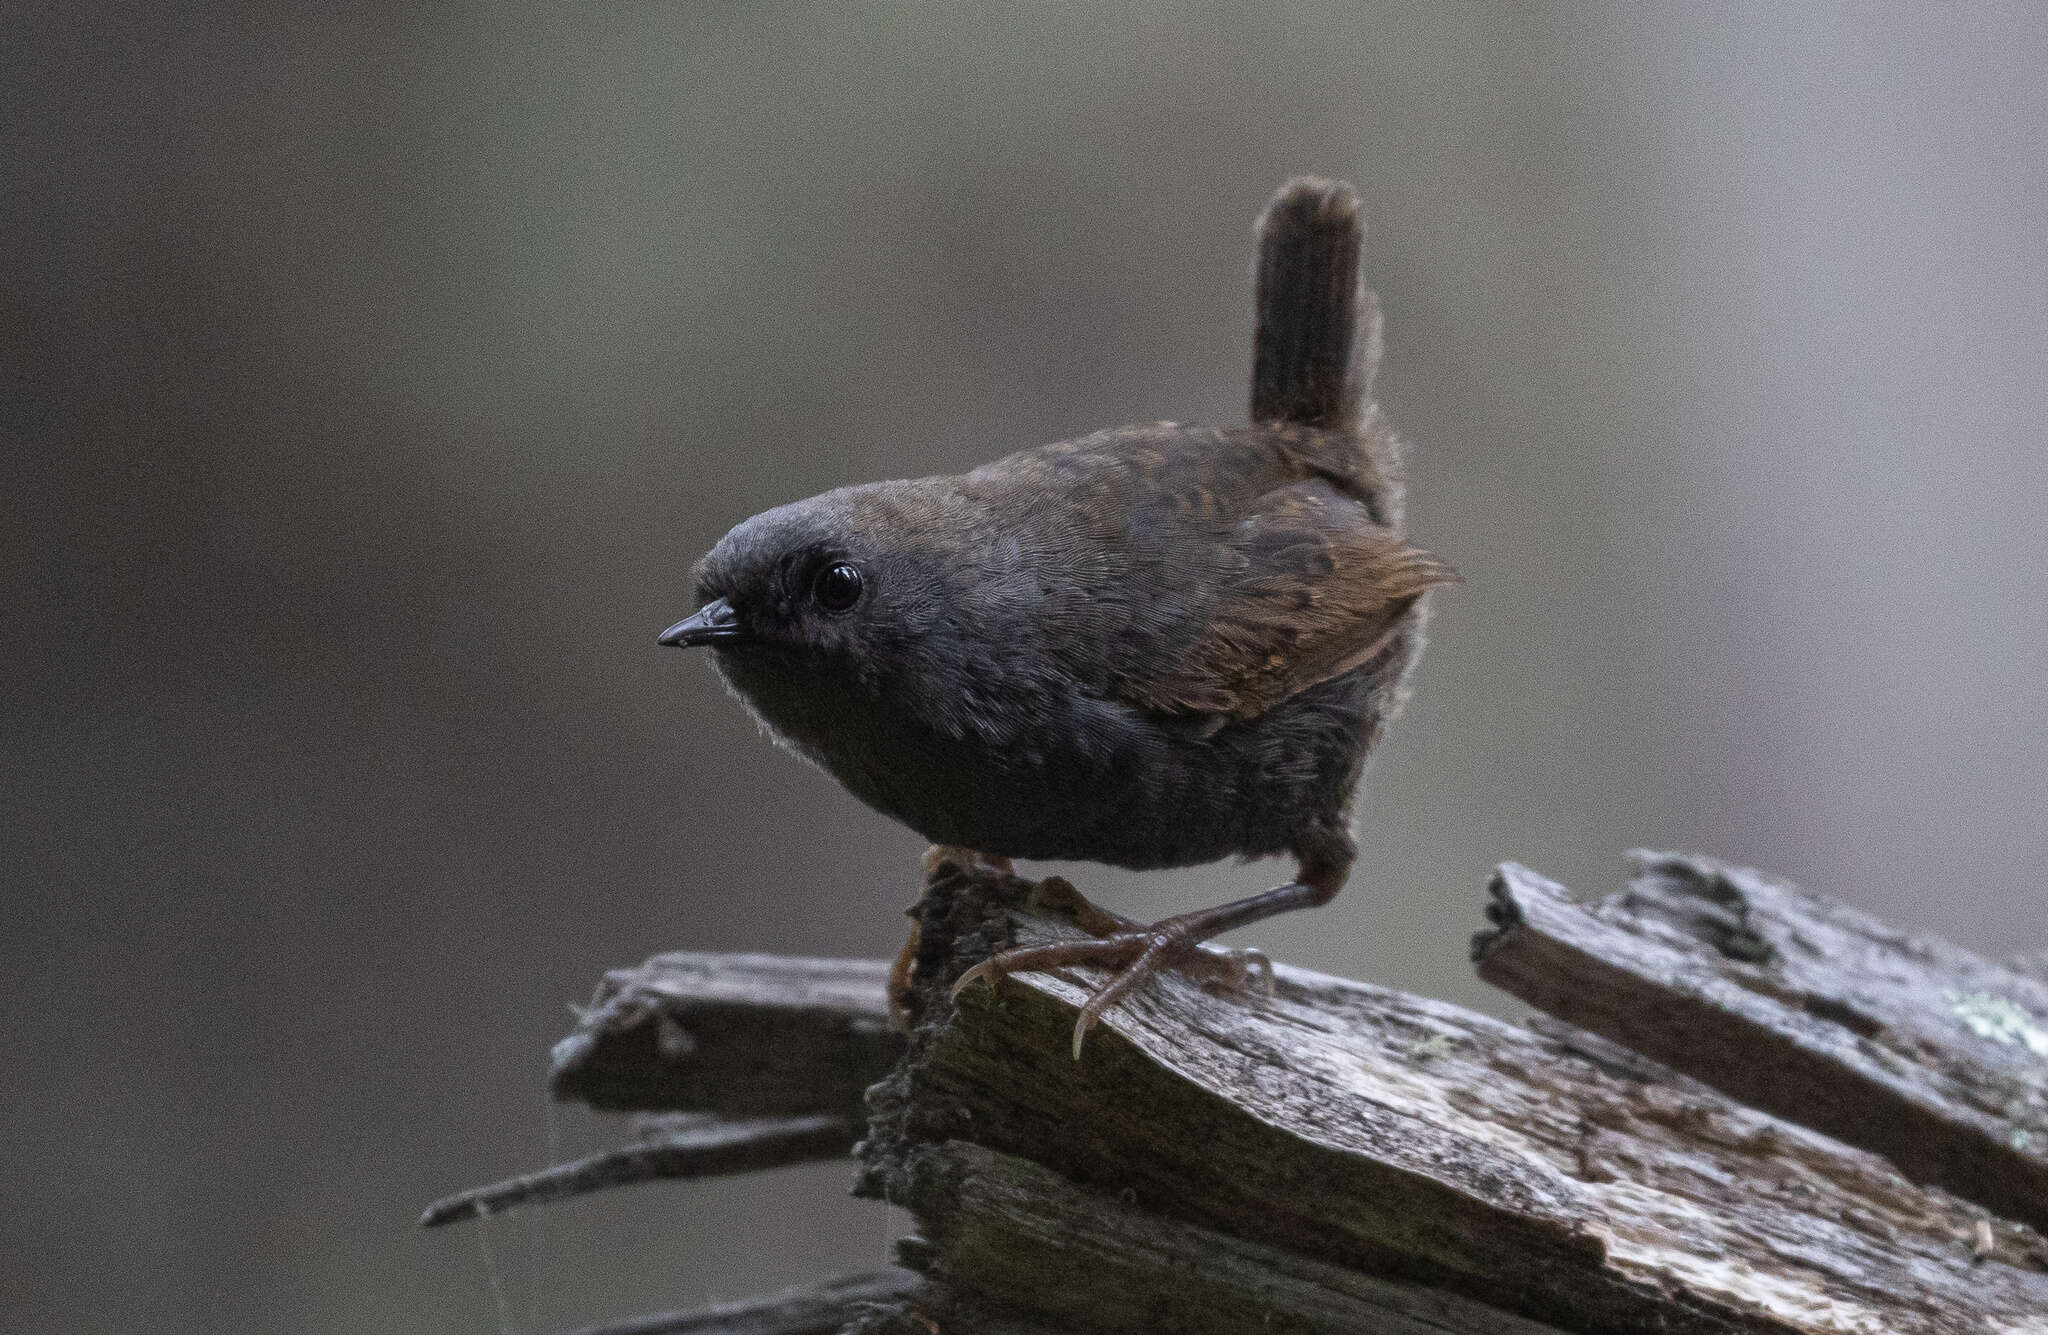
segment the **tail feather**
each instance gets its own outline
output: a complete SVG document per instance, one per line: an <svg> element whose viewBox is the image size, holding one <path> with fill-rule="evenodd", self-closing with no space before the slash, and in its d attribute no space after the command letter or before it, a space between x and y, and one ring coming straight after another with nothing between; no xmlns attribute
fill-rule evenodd
<svg viewBox="0 0 2048 1335"><path fill-rule="evenodd" d="M1258 220L1254 359L1251 399L1252 422L1286 422L1325 428L1356 429L1379 356L1380 324L1376 299L1361 286L1359 262L1365 228L1358 196L1347 183L1300 176L1284 185Z"/></svg>

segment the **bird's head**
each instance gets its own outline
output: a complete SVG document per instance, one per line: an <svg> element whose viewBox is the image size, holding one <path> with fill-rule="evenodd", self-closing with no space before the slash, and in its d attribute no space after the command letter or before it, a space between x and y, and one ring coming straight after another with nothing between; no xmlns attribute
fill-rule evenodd
<svg viewBox="0 0 2048 1335"><path fill-rule="evenodd" d="M803 744L817 744L825 733L851 725L848 711L887 701L900 708L928 690L944 690L944 678L960 663L958 577L976 562L962 539L957 500L929 481L848 487L764 512L737 525L699 562L694 572L698 609L660 635L662 645L710 648L724 680L776 731Z"/></svg>
<svg viewBox="0 0 2048 1335"><path fill-rule="evenodd" d="M693 570L698 610L662 633L660 644L677 647L711 647L724 659L763 657L805 658L838 654L860 639L859 627L871 617L884 575L872 534L862 534L842 494L830 493L755 515L729 531Z"/></svg>

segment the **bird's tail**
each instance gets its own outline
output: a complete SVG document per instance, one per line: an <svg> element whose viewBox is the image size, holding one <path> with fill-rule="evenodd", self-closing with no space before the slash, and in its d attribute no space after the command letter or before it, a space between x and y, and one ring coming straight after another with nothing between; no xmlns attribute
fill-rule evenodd
<svg viewBox="0 0 2048 1335"><path fill-rule="evenodd" d="M1377 300L1362 286L1359 267L1365 224L1357 195L1347 183L1303 176L1288 181L1264 211L1256 226L1255 339L1250 415L1253 423L1288 422L1324 428L1356 429L1381 350Z"/></svg>

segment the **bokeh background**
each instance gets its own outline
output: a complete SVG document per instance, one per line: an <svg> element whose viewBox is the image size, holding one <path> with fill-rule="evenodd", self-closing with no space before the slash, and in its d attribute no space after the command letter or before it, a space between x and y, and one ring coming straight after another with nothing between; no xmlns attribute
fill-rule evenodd
<svg viewBox="0 0 2048 1335"><path fill-rule="evenodd" d="M498 1331L486 1249L513 1329L554 1330L878 1263L903 1215L847 1198L844 1168L630 1192L474 1230L413 1231L424 1201L612 1138L581 1110L544 1111L544 1053L604 968L673 947L880 955L899 944L921 844L759 738L701 661L655 647L697 554L749 512L844 482L962 468L1012 449L1130 420L1238 421L1247 383L1249 222L1283 177L1307 169L1355 180L1370 205L1369 268L1389 319L1381 396L1412 441L1412 531L1470 578L1442 597L1412 706L1368 772L1359 874L1335 906L1245 934L1288 959L1513 1013L1465 964L1490 864L1514 857L1592 893L1616 888L1629 846L1681 846L1755 864L1990 953L2048 945L2042 884L2048 365L2048 13L2030 3L1909 14L1856 5L1289 3L1220 6L759 4L52 6L13 15L0 54L0 581L0 888L4 888L0 1326L51 1331ZM1282 866L1079 877L1116 907L1149 918L1268 884Z"/></svg>

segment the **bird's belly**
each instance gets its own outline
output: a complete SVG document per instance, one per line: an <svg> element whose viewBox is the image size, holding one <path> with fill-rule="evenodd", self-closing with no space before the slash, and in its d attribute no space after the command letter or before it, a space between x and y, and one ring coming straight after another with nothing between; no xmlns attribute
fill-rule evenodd
<svg viewBox="0 0 2048 1335"><path fill-rule="evenodd" d="M817 758L856 796L932 841L1020 859L1097 861L1135 869L1163 868L1286 851L1302 827L1338 819L1349 802L1366 739L1365 695L1338 679L1255 719L1203 736L1199 729L1134 714L1106 744L1098 733L1089 749L1044 744L1038 739L1007 745L894 732L884 739L871 733L851 748L826 743Z"/></svg>
<svg viewBox="0 0 2048 1335"><path fill-rule="evenodd" d="M1023 859L1096 861L1140 869L1208 862L1244 850L1244 832L1178 800L1165 773L1125 774L1075 770L1057 763L1006 765L999 773L979 767L931 767L914 780L899 770L871 784L847 783L856 794L936 843L959 845L995 855Z"/></svg>

